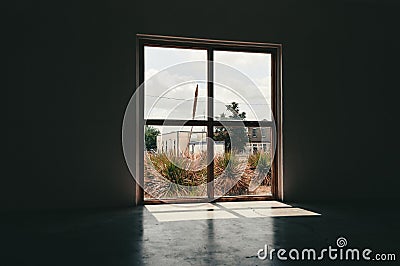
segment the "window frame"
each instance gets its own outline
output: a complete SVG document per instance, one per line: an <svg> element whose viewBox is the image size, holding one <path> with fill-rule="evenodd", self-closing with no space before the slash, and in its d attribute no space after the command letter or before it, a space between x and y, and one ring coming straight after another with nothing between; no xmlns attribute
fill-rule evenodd
<svg viewBox="0 0 400 266"><path fill-rule="evenodd" d="M199 202L222 201L259 200L283 200L283 169L282 100L282 45L274 43L246 42L204 39L181 37L141 34L136 34L136 89L144 82L144 46L150 46L195 49L206 50L208 63L207 68L207 92L208 96L207 109L207 120L188 120L183 125L186 126L207 126L207 134L209 138L213 138L214 127L219 126L231 126L238 125L238 121L223 121L224 125L219 121L214 119L214 90L213 86L214 76L214 68L213 63L214 55L213 51L231 51L246 52L267 53L271 54L271 63L272 67L271 72L272 79L271 90L271 101L272 113L275 120L276 136L271 136L276 143L275 155L271 165L272 182L271 187L272 195L260 196L255 195L233 196L225 196L215 199L214 197L213 184L214 175L213 171L214 165L213 159L207 169L207 182L208 180L207 198L176 199L166 200L148 199L144 200L144 168L143 163L144 153L144 129L144 125L165 125L172 126L177 125L181 126L183 120L163 119L144 119L144 93L141 89L136 94L136 137L136 174L140 183L136 182L136 204L152 204L166 202ZM267 127L272 125L270 121L239 121L240 125L247 127ZM214 148L211 141L208 147L208 156L213 157Z"/></svg>

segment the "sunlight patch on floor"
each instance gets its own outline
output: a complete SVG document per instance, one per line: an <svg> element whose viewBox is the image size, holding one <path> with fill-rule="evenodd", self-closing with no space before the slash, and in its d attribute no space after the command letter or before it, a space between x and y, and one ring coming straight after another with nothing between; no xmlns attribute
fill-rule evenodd
<svg viewBox="0 0 400 266"><path fill-rule="evenodd" d="M253 208L271 208L286 207L290 207L292 206L276 201L244 201L240 202L222 202L214 203L218 206L221 206L228 209Z"/></svg>
<svg viewBox="0 0 400 266"><path fill-rule="evenodd" d="M181 212L172 212L152 213L159 222L178 221L195 220L218 219L230 219L239 218L231 213L224 211L219 210L217 211L203 211Z"/></svg>
<svg viewBox="0 0 400 266"><path fill-rule="evenodd" d="M145 205L145 208L160 222L184 221L197 220L220 219L251 218L272 217L312 216L319 216L320 214L300 208L293 207L289 205L276 201L245 201L243 202L229 202L207 203L173 204Z"/></svg>
<svg viewBox="0 0 400 266"><path fill-rule="evenodd" d="M166 212L177 211L175 212L184 211L205 210L209 210L220 209L219 207L214 204L208 203L192 203L188 204L169 204L149 205L145 205L146 208L151 212Z"/></svg>
<svg viewBox="0 0 400 266"><path fill-rule="evenodd" d="M299 208L276 208L274 209L254 209L236 210L235 212L247 218L268 217L280 217L299 216L317 216L321 214Z"/></svg>

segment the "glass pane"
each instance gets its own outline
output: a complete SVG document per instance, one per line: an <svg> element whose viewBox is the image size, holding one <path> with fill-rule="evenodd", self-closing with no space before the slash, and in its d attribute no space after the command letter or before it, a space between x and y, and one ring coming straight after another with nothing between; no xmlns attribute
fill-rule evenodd
<svg viewBox="0 0 400 266"><path fill-rule="evenodd" d="M215 60L214 73L214 94L215 98L214 103L214 115L217 120L254 120L256 121L265 120L271 121L272 118L271 113L271 55L264 53L238 52L226 51L214 51L214 62ZM232 105L237 105L237 108L232 108Z"/></svg>
<svg viewBox="0 0 400 266"><path fill-rule="evenodd" d="M214 127L214 141L224 144L224 148L215 154L214 166L215 186L215 196L220 196L267 195L271 195L271 174L270 170L271 166L273 151L271 144L271 127Z"/></svg>
<svg viewBox="0 0 400 266"><path fill-rule="evenodd" d="M144 183L145 199L149 199L153 198L160 199L172 199L190 197L207 197L207 138L206 127L200 127L158 126L145 126L145 143L146 151L144 157Z"/></svg>
<svg viewBox="0 0 400 266"><path fill-rule="evenodd" d="M206 109L207 85L206 81L207 65L207 52L203 50L188 49L145 46L144 50L145 72L145 79L144 90L145 106L144 115L145 119L193 119L193 114L195 119L202 120L206 120Z"/></svg>

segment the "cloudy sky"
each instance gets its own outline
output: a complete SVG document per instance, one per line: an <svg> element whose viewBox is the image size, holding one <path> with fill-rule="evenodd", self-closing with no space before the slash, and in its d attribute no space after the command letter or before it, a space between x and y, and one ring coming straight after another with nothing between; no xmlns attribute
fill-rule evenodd
<svg viewBox="0 0 400 266"><path fill-rule="evenodd" d="M206 119L206 85L207 71L206 64L207 54L205 50L183 49L159 47L145 47L145 118L192 119L193 101L196 85L200 86L195 119ZM224 112L228 115L225 105L234 101L239 103L240 112L245 111L247 115L246 120L256 120L271 119L270 112L271 70L271 59L270 54L218 51L214 51L214 61L215 80L214 88L214 117L218 116Z"/></svg>

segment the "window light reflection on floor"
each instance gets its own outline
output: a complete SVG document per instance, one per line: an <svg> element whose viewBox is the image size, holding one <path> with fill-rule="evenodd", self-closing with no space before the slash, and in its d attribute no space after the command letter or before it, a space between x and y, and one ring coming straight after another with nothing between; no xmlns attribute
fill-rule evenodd
<svg viewBox="0 0 400 266"><path fill-rule="evenodd" d="M318 216L321 214L300 208L293 207L289 205L276 201L247 201L243 202L230 202L208 203L171 204L153 205L145 205L145 208L160 222L185 221L196 220L219 219L251 218L274 217L312 216Z"/></svg>

